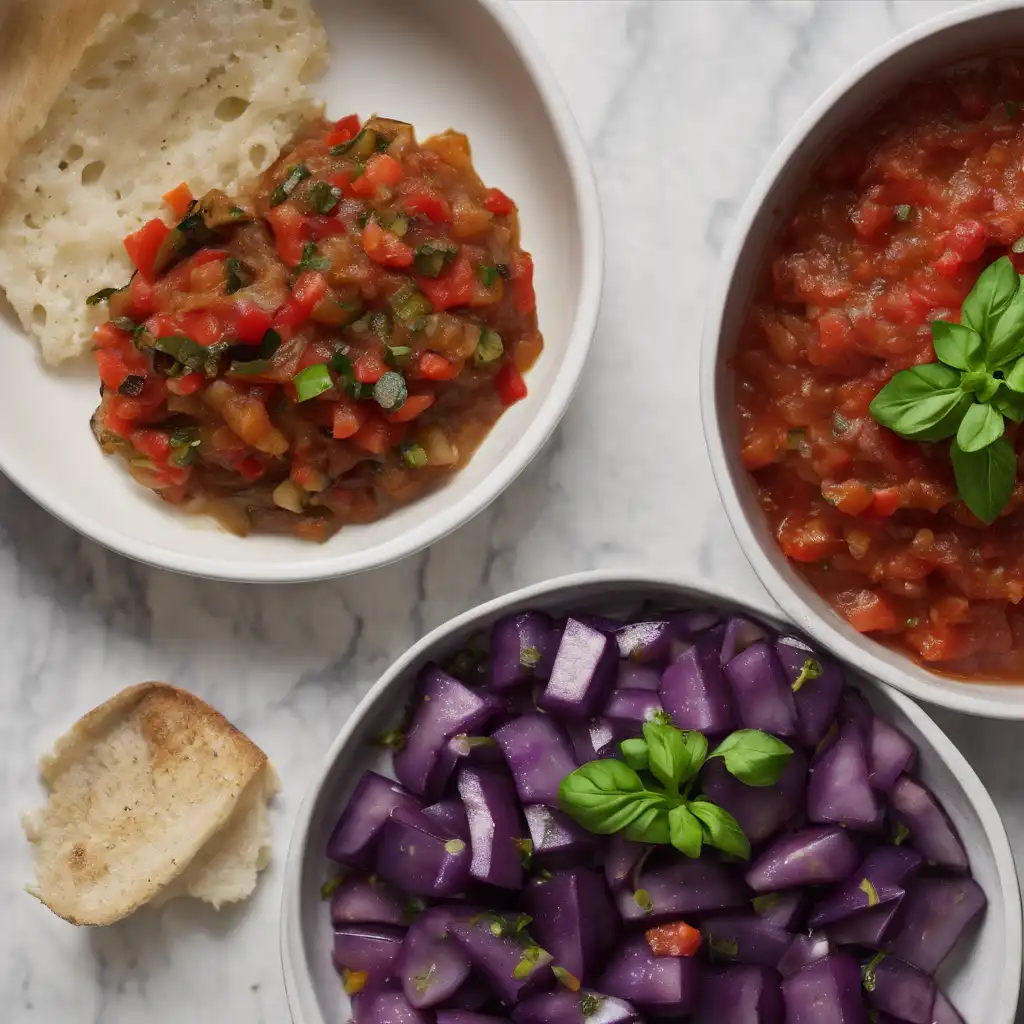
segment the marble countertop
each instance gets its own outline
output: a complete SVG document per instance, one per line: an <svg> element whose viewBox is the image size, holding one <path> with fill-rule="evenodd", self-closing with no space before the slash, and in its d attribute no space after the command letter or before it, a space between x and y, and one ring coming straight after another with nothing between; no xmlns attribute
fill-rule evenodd
<svg viewBox="0 0 1024 1024"><path fill-rule="evenodd" d="M455 535L408 561L357 578L291 588L205 583L137 565L77 536L0 478L0 923L0 1018L6 1022L286 1024L288 1015L279 966L278 933L281 867L296 809L320 760L346 717L383 668L421 633L484 599L550 576L593 567L652 567L721 580L759 600L766 599L723 517L701 437L696 368L703 297L738 208L764 162L794 121L833 79L868 50L923 18L956 5L946 0L517 0L512 4L539 42L568 97L589 147L600 187L607 230L607 287L592 356L572 406L550 446L495 505ZM76 717L127 684L153 678L175 681L209 700L266 749L286 784L272 811L278 858L248 904L219 913L183 900L102 930L75 930L47 913L20 889L30 872L17 815L40 798L34 759ZM975 766L999 805L1015 848L1024 850L1024 802L1013 744L1020 743L1020 727L935 711L936 718ZM641 346L657 346L665 370L655 382L631 369Z"/></svg>

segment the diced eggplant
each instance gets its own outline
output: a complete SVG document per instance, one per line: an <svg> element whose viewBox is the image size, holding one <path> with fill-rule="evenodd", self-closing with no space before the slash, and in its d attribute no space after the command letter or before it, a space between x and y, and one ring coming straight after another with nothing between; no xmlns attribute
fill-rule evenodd
<svg viewBox="0 0 1024 1024"><path fill-rule="evenodd" d="M616 892L616 904L626 925L646 927L685 917L689 914L747 907L751 895L732 869L708 857L692 860L672 851L657 858L652 857L640 872L636 890L631 886Z"/></svg>
<svg viewBox="0 0 1024 1024"><path fill-rule="evenodd" d="M797 738L804 747L812 750L819 745L835 719L843 687L842 671L835 661L820 654L798 638L783 636L775 640L775 652L782 667L785 679L791 689L803 675L803 680L794 694L798 720ZM812 662L808 671L804 671L808 661Z"/></svg>
<svg viewBox="0 0 1024 1024"><path fill-rule="evenodd" d="M636 1009L626 1001L584 989L574 992L563 988L552 992L535 995L520 1003L511 1014L512 1024L644 1024Z"/></svg>
<svg viewBox="0 0 1024 1024"><path fill-rule="evenodd" d="M562 780L579 766L568 738L558 722L549 715L534 713L510 719L492 734L512 774L519 800L524 804L558 804L558 790Z"/></svg>
<svg viewBox="0 0 1024 1024"><path fill-rule="evenodd" d="M567 970L578 979L588 978L614 941L619 921L603 875L595 870L583 868L552 873L549 878L533 878L525 886L523 896L523 910L533 918L530 930L540 945L550 952L556 965Z"/></svg>
<svg viewBox="0 0 1024 1024"><path fill-rule="evenodd" d="M887 943L888 937L894 932L894 924L898 917L904 896L899 899L869 909L827 927L827 934L834 945L853 945L875 950L883 948Z"/></svg>
<svg viewBox="0 0 1024 1024"><path fill-rule="evenodd" d="M462 839L422 812L399 809L394 812L384 828L377 855L377 872L386 881L412 894L440 898L461 894L469 883L472 856L470 846Z"/></svg>
<svg viewBox="0 0 1024 1024"><path fill-rule="evenodd" d="M967 871L969 866L968 857L954 827L931 792L920 783L904 774L893 786L889 796L892 817L910 833L906 841L926 859L937 865L957 871Z"/></svg>
<svg viewBox="0 0 1024 1024"><path fill-rule="evenodd" d="M527 829L521 814L513 783L507 775L465 764L460 770L457 779L458 791L466 810L470 834L471 857L470 874L474 880L509 889L520 889L523 878L523 840L527 838Z"/></svg>
<svg viewBox="0 0 1024 1024"><path fill-rule="evenodd" d="M403 992L411 1005L419 1009L435 1006L453 996L469 977L471 966L465 950L450 937L448 930L451 920L451 913L445 906L426 910L410 927L405 937L398 967Z"/></svg>
<svg viewBox="0 0 1024 1024"><path fill-rule="evenodd" d="M468 821L463 803L458 798L450 797L423 808L423 813L437 822L456 836L465 840L469 839Z"/></svg>
<svg viewBox="0 0 1024 1024"><path fill-rule="evenodd" d="M750 842L755 845L769 838L794 818L803 806L808 777L807 760L802 751L795 749L777 783L770 787L750 787L729 773L721 759L713 759L706 762L701 772L701 780L705 794L715 803L731 813L737 820Z"/></svg>
<svg viewBox="0 0 1024 1024"><path fill-rule="evenodd" d="M486 978L498 998L508 1003L519 1001L536 992L551 988L555 982L555 976L550 968L552 955L538 946L524 945L514 922L487 912L463 907L454 912L448 932L464 949L475 969Z"/></svg>
<svg viewBox="0 0 1024 1024"><path fill-rule="evenodd" d="M661 668L648 664L639 665L629 661L620 661L618 665L615 685L616 689L645 690L657 691L660 685L661 675Z"/></svg>
<svg viewBox="0 0 1024 1024"><path fill-rule="evenodd" d="M719 648L712 637L700 637L695 644L676 658L663 672L659 691L663 707L678 728L686 730L697 730L710 735L735 729L736 721L732 706L731 690L722 670Z"/></svg>
<svg viewBox="0 0 1024 1024"><path fill-rule="evenodd" d="M916 747L901 731L876 715L872 720L870 729L869 752L869 782L876 791L888 793L901 775L910 770L916 758Z"/></svg>
<svg viewBox="0 0 1024 1024"><path fill-rule="evenodd" d="M526 612L510 615L499 619L492 628L489 686L493 691L503 691L534 679L536 668L542 659L547 640L554 626L550 616L540 612Z"/></svg>
<svg viewBox="0 0 1024 1024"><path fill-rule="evenodd" d="M647 664L663 662L667 659L673 634L669 622L664 620L657 621L642 621L621 626L616 632L615 636L620 657L636 664Z"/></svg>
<svg viewBox="0 0 1024 1024"><path fill-rule="evenodd" d="M365 1007L360 1009L359 1024L433 1024L433 1016L413 1007L402 992L390 991L372 994Z"/></svg>
<svg viewBox="0 0 1024 1024"><path fill-rule="evenodd" d="M908 847L882 846L872 850L855 872L813 908L808 921L809 927L818 928L844 920L877 906L887 904L901 899L906 885L918 871L922 863L920 855Z"/></svg>
<svg viewBox="0 0 1024 1024"><path fill-rule="evenodd" d="M620 833L609 837L605 846L604 861L605 876L611 893L617 893L627 887L632 887L633 872L654 849L651 845L638 843L624 838Z"/></svg>
<svg viewBox="0 0 1024 1024"><path fill-rule="evenodd" d="M509 1018L503 1017L498 1017L460 1010L448 1009L438 1011L436 1017L436 1024L509 1024Z"/></svg>
<svg viewBox="0 0 1024 1024"><path fill-rule="evenodd" d="M432 773L427 788L430 795L435 796L447 789L451 780L456 774L460 765L470 763L478 765L505 768L505 759L495 740L489 736L469 736L465 734L456 734L445 743Z"/></svg>
<svg viewBox="0 0 1024 1024"><path fill-rule="evenodd" d="M553 870L588 865L596 860L600 848L597 837L585 829L558 809L538 804L523 808L532 844L532 866L538 870Z"/></svg>
<svg viewBox="0 0 1024 1024"><path fill-rule="evenodd" d="M754 863L744 876L747 884L757 892L768 892L801 886L827 884L843 880L854 870L860 860L857 848L845 829L838 827L812 826L782 837L769 847Z"/></svg>
<svg viewBox="0 0 1024 1024"><path fill-rule="evenodd" d="M401 785L374 772L368 770L360 779L337 823L327 844L327 857L358 869L373 870L381 832L393 809L400 807L415 810L421 806L419 799Z"/></svg>
<svg viewBox="0 0 1024 1024"><path fill-rule="evenodd" d="M859 690L851 686L844 686L841 693L837 715L840 726L851 724L856 725L861 733L865 745L865 749L869 749L871 726L874 715L870 705Z"/></svg>
<svg viewBox="0 0 1024 1024"><path fill-rule="evenodd" d="M610 722L603 718L570 719L565 724L577 760L581 765L590 761L615 756L618 742L615 732Z"/></svg>
<svg viewBox="0 0 1024 1024"><path fill-rule="evenodd" d="M779 974L774 970L762 967L741 965L717 968L706 972L693 1024L784 1024L784 1013Z"/></svg>
<svg viewBox="0 0 1024 1024"><path fill-rule="evenodd" d="M723 668L734 658L752 645L767 638L768 632L763 626L742 616L731 616L726 620L721 646L720 659Z"/></svg>
<svg viewBox="0 0 1024 1024"><path fill-rule="evenodd" d="M753 913L716 916L706 919L700 929L710 959L717 961L733 961L741 964L761 966L775 969L789 946L793 936L787 931L771 924Z"/></svg>
<svg viewBox="0 0 1024 1024"><path fill-rule="evenodd" d="M869 830L877 828L882 820L883 810L869 783L867 754L861 731L854 722L842 727L837 740L812 766L807 793L807 812L811 821L821 824L838 823L852 829Z"/></svg>
<svg viewBox="0 0 1024 1024"><path fill-rule="evenodd" d="M567 620L549 680L538 702L542 710L573 718L587 718L593 716L603 705L614 684L618 659L618 647L613 637L571 617Z"/></svg>
<svg viewBox="0 0 1024 1024"><path fill-rule="evenodd" d="M797 713L793 693L774 651L774 646L767 638L751 644L725 664L724 672L732 690L734 708L743 728L758 729L780 737L790 737L797 733Z"/></svg>
<svg viewBox="0 0 1024 1024"><path fill-rule="evenodd" d="M597 987L601 991L628 1002L642 1011L661 1016L685 1016L695 1009L702 978L702 968L695 958L679 957L655 957L644 935L640 933L626 938L610 956Z"/></svg>
<svg viewBox="0 0 1024 1024"><path fill-rule="evenodd" d="M909 883L888 949L895 955L933 975L969 926L984 910L987 900L979 884L969 877L920 877Z"/></svg>
<svg viewBox="0 0 1024 1024"><path fill-rule="evenodd" d="M716 611L709 609L694 610L696 609L672 613L666 616L674 636L679 640L692 641L699 635L720 624L722 620L722 615Z"/></svg>
<svg viewBox="0 0 1024 1024"><path fill-rule="evenodd" d="M331 919L334 926L339 927L349 924L368 924L401 926L404 922L404 901L395 890L374 876L353 875L345 880L333 895L331 902Z"/></svg>
<svg viewBox="0 0 1024 1024"><path fill-rule="evenodd" d="M833 952L834 946L829 937L821 932L795 935L778 963L778 970L783 977L788 977L825 958Z"/></svg>
<svg viewBox="0 0 1024 1024"><path fill-rule="evenodd" d="M933 1024L964 1024L963 1018L949 1000L947 996L937 986L935 1002L932 1013Z"/></svg>
<svg viewBox="0 0 1024 1024"><path fill-rule="evenodd" d="M437 1009L439 1013L444 1009L462 1010L477 1013L492 999L492 995L490 986L484 977L475 971L471 971L470 976L452 997L445 1001L444 1006Z"/></svg>
<svg viewBox="0 0 1024 1024"><path fill-rule="evenodd" d="M909 1024L933 1024L933 1010L936 997L936 988L934 980L920 969L894 956L886 956L879 960L872 960L863 973L863 985L868 1003L876 1010L888 1013Z"/></svg>
<svg viewBox="0 0 1024 1024"><path fill-rule="evenodd" d="M618 740L641 736L644 723L651 721L656 714L662 711L660 696L656 691L637 689L616 689L611 695L602 713L602 718L610 724Z"/></svg>
<svg viewBox="0 0 1024 1024"><path fill-rule="evenodd" d="M414 793L435 797L440 795L434 775L438 768L446 742L458 734L475 735L501 710L501 702L494 696L470 689L434 665L428 665L421 674L420 685L421 696L415 710L402 749L394 756L394 768L399 781Z"/></svg>
<svg viewBox="0 0 1024 1024"><path fill-rule="evenodd" d="M867 1024L867 1010L861 994L861 977L859 965L853 957L844 953L832 953L784 979L782 986L787 1024Z"/></svg>
<svg viewBox="0 0 1024 1024"><path fill-rule="evenodd" d="M347 925L334 931L333 960L336 969L366 973L368 987L381 988L387 980L395 975L406 929L390 926L358 925Z"/></svg>
<svg viewBox="0 0 1024 1024"><path fill-rule="evenodd" d="M756 897L752 902L754 912L770 924L788 931L795 931L802 922L807 907L807 894L799 890L792 890L783 892L769 893Z"/></svg>

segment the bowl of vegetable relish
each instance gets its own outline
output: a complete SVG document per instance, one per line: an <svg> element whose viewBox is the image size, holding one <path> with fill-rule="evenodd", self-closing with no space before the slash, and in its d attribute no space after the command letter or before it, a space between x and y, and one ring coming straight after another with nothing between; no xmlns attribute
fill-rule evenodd
<svg viewBox="0 0 1024 1024"><path fill-rule="evenodd" d="M1024 266L1024 196L1015 170L1024 151L1024 60L1000 46L1007 33L1024 27L1021 10L1001 4L932 20L869 57L826 93L783 144L751 197L705 332L702 387L706 434L718 483L741 544L773 596L815 637L913 695L971 713L1024 718L1024 642L1024 561L1020 544L1024 482L1017 470L1021 416L1013 371L1024 337L1011 307Z"/></svg>

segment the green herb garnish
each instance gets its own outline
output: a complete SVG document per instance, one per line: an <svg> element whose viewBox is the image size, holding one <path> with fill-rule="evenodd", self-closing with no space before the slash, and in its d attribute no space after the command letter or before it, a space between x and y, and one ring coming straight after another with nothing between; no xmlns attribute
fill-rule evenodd
<svg viewBox="0 0 1024 1024"><path fill-rule="evenodd" d="M141 394L145 384L145 376L136 374L129 374L124 379L119 386L117 390L118 394L129 397L136 397Z"/></svg>
<svg viewBox="0 0 1024 1024"><path fill-rule="evenodd" d="M483 327L473 356L474 364L479 367L491 366L502 357L504 350L501 336L496 332Z"/></svg>
<svg viewBox="0 0 1024 1024"><path fill-rule="evenodd" d="M599 1013L605 1001L606 997L589 993L581 996L579 1007L582 1017L587 1018L593 1016Z"/></svg>
<svg viewBox="0 0 1024 1024"><path fill-rule="evenodd" d="M887 953L879 952L866 963L862 968L862 982L864 989L868 992L874 992L876 985L876 969L886 957Z"/></svg>
<svg viewBox="0 0 1024 1024"><path fill-rule="evenodd" d="M388 371L380 377L373 387L373 397L380 407L387 412L395 412L403 406L408 396L408 391L404 377L396 371Z"/></svg>
<svg viewBox="0 0 1024 1024"><path fill-rule="evenodd" d="M910 220L914 208L908 204L902 204L894 207L894 215L897 221L906 222Z"/></svg>
<svg viewBox="0 0 1024 1024"><path fill-rule="evenodd" d="M302 181L310 177L310 172L304 164L299 164L292 167L283 181L276 186L271 195L270 206L274 207L283 203L288 199Z"/></svg>
<svg viewBox="0 0 1024 1024"><path fill-rule="evenodd" d="M299 372L293 379L298 401L303 402L310 400L330 389L334 385L327 364L320 363L307 367Z"/></svg>
<svg viewBox="0 0 1024 1024"><path fill-rule="evenodd" d="M342 190L326 181L318 180L310 185L307 190L307 201L312 211L326 216L336 207L342 196Z"/></svg>
<svg viewBox="0 0 1024 1024"><path fill-rule="evenodd" d="M337 876L325 881L320 888L320 896L322 900L328 900L338 889L344 883L344 876Z"/></svg>
<svg viewBox="0 0 1024 1024"><path fill-rule="evenodd" d="M477 274L478 278L483 286L488 288L492 287L498 278L498 273L496 267L491 264L480 263L477 268Z"/></svg>
<svg viewBox="0 0 1024 1024"><path fill-rule="evenodd" d="M859 890L863 892L867 897L867 905L869 909L878 905L880 901L876 890L871 881L866 877L861 880L858 886Z"/></svg>
<svg viewBox="0 0 1024 1024"><path fill-rule="evenodd" d="M808 658L804 662L799 673L793 682L791 688L794 693L798 692L808 680L820 678L823 670L821 663L814 659Z"/></svg>
<svg viewBox="0 0 1024 1024"><path fill-rule="evenodd" d="M252 283L254 276L253 271L242 261L234 257L228 257L225 261L225 292L230 295Z"/></svg>
<svg viewBox="0 0 1024 1024"><path fill-rule="evenodd" d="M402 444L399 450L405 465L415 469L424 467L428 465L428 457L422 446L415 444Z"/></svg>
<svg viewBox="0 0 1024 1024"><path fill-rule="evenodd" d="M108 299L120 289L111 287L105 287L90 295L86 299L86 304L90 306L96 305Z"/></svg>
<svg viewBox="0 0 1024 1024"><path fill-rule="evenodd" d="M520 665L525 668L532 669L539 663L542 654L538 648L530 646L521 649L520 656Z"/></svg>
<svg viewBox="0 0 1024 1024"><path fill-rule="evenodd" d="M439 276L447 264L454 258L458 251L458 245L445 239L438 239L425 242L417 246L414 251L414 267L418 275L435 278Z"/></svg>
<svg viewBox="0 0 1024 1024"><path fill-rule="evenodd" d="M523 980L528 978L539 962L542 956L546 956L546 951L538 946L532 945L524 948L521 959L513 971L513 978L517 980Z"/></svg>
<svg viewBox="0 0 1024 1024"><path fill-rule="evenodd" d="M303 245L302 254L299 262L294 269L300 273L307 270L324 271L330 269L330 260L319 255L315 242L308 242Z"/></svg>

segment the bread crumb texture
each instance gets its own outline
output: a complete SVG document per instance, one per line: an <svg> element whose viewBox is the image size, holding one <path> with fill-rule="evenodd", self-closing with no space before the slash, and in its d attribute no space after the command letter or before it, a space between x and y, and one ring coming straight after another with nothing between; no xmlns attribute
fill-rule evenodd
<svg viewBox="0 0 1024 1024"><path fill-rule="evenodd" d="M303 121L321 111L306 85L326 67L327 45L324 29L305 0L148 0L134 14L87 49L39 131L12 162L0 207L0 282L26 330L38 340L45 361L54 364L85 351L102 309L85 305L86 297L102 287L123 285L131 271L121 240L150 218L167 214L161 195L184 180L197 196L213 186L230 189L269 165Z"/></svg>
<svg viewBox="0 0 1024 1024"><path fill-rule="evenodd" d="M58 915L75 924L110 924L167 891L166 897L188 893L218 904L247 896L269 855L270 836L265 801L275 788L274 776L262 751L211 707L189 693L161 683L146 683L123 692L81 718L41 762L41 775L50 795L46 806L24 817L25 832L36 848L36 884L28 890Z"/></svg>

